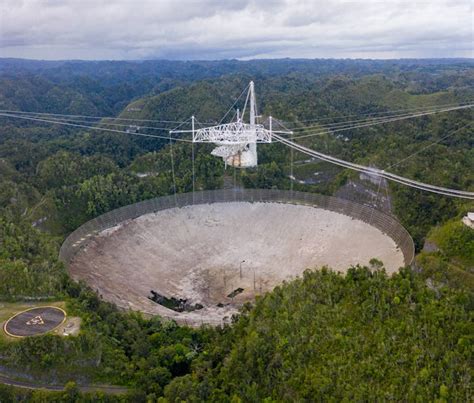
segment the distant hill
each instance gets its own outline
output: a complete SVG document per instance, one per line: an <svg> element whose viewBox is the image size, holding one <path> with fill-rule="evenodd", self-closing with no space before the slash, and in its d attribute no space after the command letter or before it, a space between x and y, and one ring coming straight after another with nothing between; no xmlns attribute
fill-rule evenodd
<svg viewBox="0 0 474 403"><path fill-rule="evenodd" d="M425 73L446 75L451 71L469 71L474 65L474 59L412 59L390 60L292 59L258 60L244 61L233 60L211 61L178 61L160 60L138 61L49 61L3 58L0 62L0 110L12 107L33 111L42 111L62 113L76 113L77 108L68 106L70 102L55 104L46 100L37 100L34 93L28 91L32 81L38 81L38 88L44 85L56 88L60 92L75 93L76 97L85 99L81 107L90 112L94 110L103 114L115 114L125 107L127 103L136 98L148 94L158 94L181 83L188 83L198 80L221 77L229 75L246 75L258 80L264 77L304 75L313 79L338 74L358 77L369 74L416 74ZM24 92L19 92L5 94L3 87L8 87L11 79L19 80L18 83L24 87ZM432 76L430 81L439 82L437 78Z"/></svg>

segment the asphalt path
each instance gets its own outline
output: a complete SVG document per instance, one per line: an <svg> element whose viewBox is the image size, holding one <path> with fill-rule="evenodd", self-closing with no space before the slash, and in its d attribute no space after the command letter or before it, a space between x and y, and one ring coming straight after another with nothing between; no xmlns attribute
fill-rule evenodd
<svg viewBox="0 0 474 403"><path fill-rule="evenodd" d="M6 375L0 373L0 383L6 385L22 388L29 389L41 390L56 391L63 391L66 387L63 385L54 385L13 379ZM125 387L112 385L78 385L78 389L82 392L102 392L108 394L123 394L129 391L129 389Z"/></svg>

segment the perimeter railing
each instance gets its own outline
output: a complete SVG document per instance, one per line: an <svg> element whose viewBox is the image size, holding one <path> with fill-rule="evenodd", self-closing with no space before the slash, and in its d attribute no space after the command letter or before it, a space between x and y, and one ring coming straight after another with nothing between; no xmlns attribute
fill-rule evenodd
<svg viewBox="0 0 474 403"><path fill-rule="evenodd" d="M119 208L106 213L87 222L78 228L67 237L60 249L60 259L68 264L77 252L87 244L89 239L102 231L113 227L125 221L134 219L142 215L156 212L172 208L193 205L228 202L274 202L313 206L349 216L374 226L393 239L403 253L405 266L411 265L413 261L415 252L413 240L405 228L393 217L367 206L343 199L319 194L286 190L262 189L222 189L179 194L154 198Z"/></svg>

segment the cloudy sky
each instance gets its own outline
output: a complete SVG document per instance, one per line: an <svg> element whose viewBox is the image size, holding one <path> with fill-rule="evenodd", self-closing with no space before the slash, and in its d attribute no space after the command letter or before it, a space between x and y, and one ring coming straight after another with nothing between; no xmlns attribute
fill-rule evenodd
<svg viewBox="0 0 474 403"><path fill-rule="evenodd" d="M473 57L473 0L427 1L406 0L362 1L328 0L64 0L0 0L0 57L14 57L44 59L211 59L236 58L242 59L294 57L307 58L388 58L411 57Z"/></svg>

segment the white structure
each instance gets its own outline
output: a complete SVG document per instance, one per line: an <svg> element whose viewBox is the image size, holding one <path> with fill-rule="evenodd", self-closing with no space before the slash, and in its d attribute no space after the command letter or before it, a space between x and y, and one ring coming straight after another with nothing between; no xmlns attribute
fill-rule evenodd
<svg viewBox="0 0 474 403"><path fill-rule="evenodd" d="M474 228L474 212L468 212L466 216L462 219L463 223L472 228Z"/></svg>
<svg viewBox="0 0 474 403"><path fill-rule="evenodd" d="M193 142L204 143L209 142L218 145L211 154L222 158L226 164L241 168L257 166L258 162L257 151L257 142L271 143L272 139L271 130L267 130L261 125L256 124L256 104L254 86L253 80L249 86L246 102L243 111L241 118L238 113L236 122L199 129L193 132ZM243 122L246 110L247 101L250 99L249 116L249 124Z"/></svg>
<svg viewBox="0 0 474 403"><path fill-rule="evenodd" d="M230 165L241 168L254 167L258 165L257 148L257 143L272 143L272 116L269 117L269 129L265 128L263 124L256 124L257 112L254 85L253 81L251 81L241 117L237 110L237 118L234 122L216 125L195 130L194 125L194 115L192 118L192 138L194 143L213 143L218 146L210 153L213 155L222 158L226 165ZM249 123L244 123L245 114L249 103ZM291 134L291 132L281 131L277 133ZM174 134L181 131L173 131Z"/></svg>

